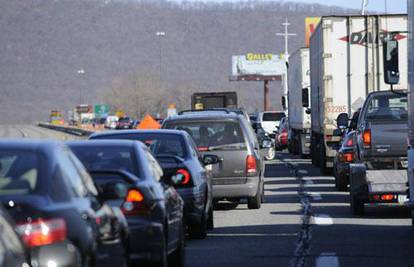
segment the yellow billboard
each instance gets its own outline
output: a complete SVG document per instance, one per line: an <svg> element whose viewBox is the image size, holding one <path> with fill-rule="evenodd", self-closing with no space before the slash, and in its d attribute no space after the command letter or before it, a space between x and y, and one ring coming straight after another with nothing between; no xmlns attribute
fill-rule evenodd
<svg viewBox="0 0 414 267"><path fill-rule="evenodd" d="M309 47L310 38L312 34L315 30L317 26L321 19L320 17L306 17L305 20L305 37L306 47Z"/></svg>

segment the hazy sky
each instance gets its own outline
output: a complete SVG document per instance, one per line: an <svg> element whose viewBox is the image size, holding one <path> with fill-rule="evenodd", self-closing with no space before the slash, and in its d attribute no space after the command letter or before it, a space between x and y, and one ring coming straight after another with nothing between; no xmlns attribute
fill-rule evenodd
<svg viewBox="0 0 414 267"><path fill-rule="evenodd" d="M385 13L385 1L387 1L387 13L406 13L406 6L407 0L368 0L367 10L371 10L373 11ZM361 9L362 3L363 0L278 0L281 2L295 2L312 3L316 3L328 5L332 5L344 7L349 8ZM249 1L247 0L186 0L189 1L214 2L221 2L230 1L234 2L241 1ZM277 0L258 0L261 1L279 1Z"/></svg>

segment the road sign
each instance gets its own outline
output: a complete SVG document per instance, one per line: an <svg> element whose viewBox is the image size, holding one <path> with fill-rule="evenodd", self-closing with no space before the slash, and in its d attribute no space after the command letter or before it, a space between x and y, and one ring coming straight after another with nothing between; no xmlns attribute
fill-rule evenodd
<svg viewBox="0 0 414 267"><path fill-rule="evenodd" d="M94 108L95 117L101 117L99 118L106 117L109 113L109 105L101 104L97 105L95 105Z"/></svg>

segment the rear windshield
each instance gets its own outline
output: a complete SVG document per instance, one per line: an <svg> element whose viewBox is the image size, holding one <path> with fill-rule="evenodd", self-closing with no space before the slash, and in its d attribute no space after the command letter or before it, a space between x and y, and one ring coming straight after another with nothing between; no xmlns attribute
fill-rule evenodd
<svg viewBox="0 0 414 267"><path fill-rule="evenodd" d="M155 156L162 154L163 155L171 155L178 156L182 158L187 158L187 150L182 136L175 134L165 134L143 133L134 133L132 134L127 134L105 135L99 135L90 139L120 139L137 140L142 142L147 145Z"/></svg>
<svg viewBox="0 0 414 267"><path fill-rule="evenodd" d="M371 99L366 112L366 119L369 120L408 120L407 103L407 96L394 94L396 95L379 95L372 98Z"/></svg>
<svg viewBox="0 0 414 267"><path fill-rule="evenodd" d="M285 118L285 114L282 112L275 112L271 113L267 112L263 114L263 121L280 121L284 116Z"/></svg>
<svg viewBox="0 0 414 267"><path fill-rule="evenodd" d="M130 120L127 116L126 118L121 118L120 117L119 122L130 122Z"/></svg>
<svg viewBox="0 0 414 267"><path fill-rule="evenodd" d="M134 151L131 147L115 146L70 146L73 152L89 171L110 170L124 170L134 174L139 177L142 177L137 163Z"/></svg>
<svg viewBox="0 0 414 267"><path fill-rule="evenodd" d="M178 121L169 123L164 127L171 129L183 130L188 132L192 137L198 147L212 147L216 146L221 147L230 147L232 146L245 147L244 135L242 131L238 122L232 121Z"/></svg>
<svg viewBox="0 0 414 267"><path fill-rule="evenodd" d="M25 195L30 194L36 191L39 184L40 159L38 154L34 152L10 151L11 152L4 151L0 151L0 196L5 195Z"/></svg>

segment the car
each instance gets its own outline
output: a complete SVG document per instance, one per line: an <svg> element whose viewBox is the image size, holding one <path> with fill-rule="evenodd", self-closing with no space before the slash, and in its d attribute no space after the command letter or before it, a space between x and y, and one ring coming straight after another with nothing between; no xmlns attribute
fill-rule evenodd
<svg viewBox="0 0 414 267"><path fill-rule="evenodd" d="M266 111L262 112L259 112L257 118L257 122L261 124L261 126L268 134L272 134L274 130L275 132L276 127L279 127L281 119L287 116L286 115L285 112L281 111Z"/></svg>
<svg viewBox="0 0 414 267"><path fill-rule="evenodd" d="M128 117L122 117L117 121L116 128L117 129L132 129L133 124L133 120Z"/></svg>
<svg viewBox="0 0 414 267"><path fill-rule="evenodd" d="M111 139L117 139L138 140L148 145L151 151L158 161L163 169L165 176L173 177L176 179L182 176L185 178L181 183L174 186L184 201L184 214L190 237L200 239L206 238L207 230L214 228L211 172L206 169L210 164L219 162L218 157L213 155L206 155L202 158L194 142L189 134L185 131L173 130L130 130L120 132L107 132L95 133L88 138L92 140Z"/></svg>
<svg viewBox="0 0 414 267"><path fill-rule="evenodd" d="M93 266L101 249L116 244L121 248L124 243L122 239L121 226L117 221L118 217L104 201L86 170L73 153L63 144L56 141L46 140L23 140L5 139L0 141L0 201L7 209L10 215L16 223L16 230L29 250L31 264L35 266L73 266Z"/></svg>
<svg viewBox="0 0 414 267"><path fill-rule="evenodd" d="M264 198L264 181L263 177L264 173L263 162L258 141L252 128L244 117L230 112L222 111L201 111L199 112L191 112L169 117L163 123L162 128L167 129L183 130L189 133L195 142L198 150L203 155L211 154L219 157L220 163L213 166L213 197L216 202L223 199L237 201L243 198L247 199L249 209L259 209Z"/></svg>
<svg viewBox="0 0 414 267"><path fill-rule="evenodd" d="M163 171L147 146L140 142L127 140L86 140L67 142L68 145L92 175L94 181L102 187L114 187L123 192L125 196L118 198L111 204L120 208L126 217L130 231L129 246L129 263L146 266L147 262L154 263L158 266L166 266L170 264L174 266L184 266L185 236L183 217L183 201L173 186L173 179L163 177Z"/></svg>
<svg viewBox="0 0 414 267"><path fill-rule="evenodd" d="M344 133L344 137L342 141L334 159L333 173L335 178L335 187L340 191L348 191L349 180L350 164L355 163L357 158L356 137L356 131L351 131L347 133Z"/></svg>
<svg viewBox="0 0 414 267"><path fill-rule="evenodd" d="M280 124L277 128L275 139L275 149L278 150L282 150L288 147L288 138L289 130L288 119L287 117L283 117L280 122Z"/></svg>
<svg viewBox="0 0 414 267"><path fill-rule="evenodd" d="M112 129L116 129L117 123L119 119L119 117L115 116L108 116L106 119L104 126L105 128Z"/></svg>
<svg viewBox="0 0 414 267"><path fill-rule="evenodd" d="M21 239L15 230L16 225L2 205L0 205L0 265L5 267L9 266L22 267L29 267L29 255L27 250Z"/></svg>
<svg viewBox="0 0 414 267"><path fill-rule="evenodd" d="M276 152L274 138L270 138L272 137L267 133L264 130L261 126L261 125L257 123L253 123L252 125L253 129L256 134L257 139L260 145L261 151L263 156L265 160L272 160L276 157Z"/></svg>

